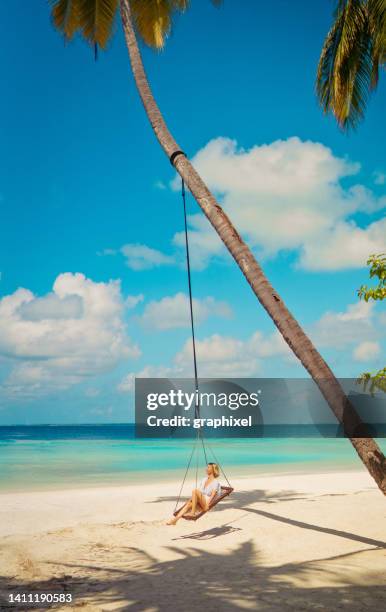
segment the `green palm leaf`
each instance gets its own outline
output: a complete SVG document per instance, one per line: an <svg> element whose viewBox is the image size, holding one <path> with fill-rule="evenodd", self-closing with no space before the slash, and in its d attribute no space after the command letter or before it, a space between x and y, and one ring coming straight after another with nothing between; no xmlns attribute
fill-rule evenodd
<svg viewBox="0 0 386 612"><path fill-rule="evenodd" d="M369 14L370 24L373 40L373 63L374 63L372 79L372 88L375 88L378 82L379 66L386 62L386 0L369 0Z"/></svg>
<svg viewBox="0 0 386 612"><path fill-rule="evenodd" d="M119 6L119 0L52 0L52 16L55 27L69 40L78 32L93 46L105 49L109 40L113 34L115 17ZM164 45L166 38L171 31L173 14L178 11L183 12L188 8L189 0L131 0L130 5L135 26L142 40L148 45L159 49Z"/></svg>
<svg viewBox="0 0 386 612"><path fill-rule="evenodd" d="M79 28L78 11L78 3L73 0L51 0L52 8L51 14L54 25L59 31L63 33L66 39L70 40L78 29Z"/></svg>
<svg viewBox="0 0 386 612"><path fill-rule="evenodd" d="M79 26L85 39L92 45L96 45L105 49L109 40L112 35L115 17L118 8L119 0L76 0L79 7Z"/></svg>
<svg viewBox="0 0 386 612"><path fill-rule="evenodd" d="M166 38L171 32L173 15L176 11L183 12L188 8L189 0L131 0L130 4L133 20L137 31L144 42L150 46L159 49L164 46Z"/></svg>
<svg viewBox="0 0 386 612"><path fill-rule="evenodd" d="M119 0L52 0L52 16L55 27L69 40L78 32L93 46L105 49L113 33L115 17L119 6ZM163 48L167 36L171 33L173 15L177 12L184 12L189 7L189 0L131 0L130 5L135 26L139 35L145 43L154 48ZM215 4L217 0L212 0Z"/></svg>
<svg viewBox="0 0 386 612"><path fill-rule="evenodd" d="M105 49L112 35L114 22L119 3L119 0L51 0L53 6L52 11L52 16L55 27L62 32L66 40L72 39L75 33L80 32L85 39L95 48L95 57L97 53L98 46Z"/></svg>
<svg viewBox="0 0 386 612"><path fill-rule="evenodd" d="M325 41L319 62L316 86L318 96L325 113L332 112L336 118L340 126L345 129L355 127L363 117L370 92L376 86L378 79L378 68L384 56L384 17L386 0L371 0L367 2L360 0L339 0L335 14L335 21Z"/></svg>

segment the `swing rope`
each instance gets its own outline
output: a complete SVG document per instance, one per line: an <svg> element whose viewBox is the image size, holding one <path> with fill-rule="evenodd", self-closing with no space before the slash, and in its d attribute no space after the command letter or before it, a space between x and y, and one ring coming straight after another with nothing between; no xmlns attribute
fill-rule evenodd
<svg viewBox="0 0 386 612"><path fill-rule="evenodd" d="M180 489L177 501L174 510L175 512L179 504L184 486L186 479L193 457L194 453L196 449L196 441L193 445L192 451L188 462L187 466L182 483Z"/></svg>
<svg viewBox="0 0 386 612"><path fill-rule="evenodd" d="M217 459L211 446L209 444L207 445L213 456L215 462L219 467L229 487L233 488L232 487L228 479L222 466Z"/></svg>
<svg viewBox="0 0 386 612"><path fill-rule="evenodd" d="M195 418L200 418L200 409L198 399L198 373L196 349L193 304L191 275L190 256L187 219L186 193L184 180L181 178L181 193L183 204L185 246L187 267L189 302L190 318L193 355L194 375L196 397L195 408ZM199 428L197 432L197 437L192 450L188 464L180 490L176 504L175 509L178 507L186 479L195 451L196 451L196 475L195 480L197 489L198 475L198 454L197 441L201 438L203 448L205 457L205 461L207 461L207 457L204 442L201 433L201 428ZM178 151L177 154L183 154L183 152ZM171 163L173 164L174 160L171 159Z"/></svg>
<svg viewBox="0 0 386 612"><path fill-rule="evenodd" d="M188 285L189 295L190 318L192 339L193 357L194 370L195 388L196 393L198 393L198 374L196 350L195 333L194 323L193 306L192 289L191 274L190 257L188 233L187 222L186 195L184 180L182 178L181 191L183 203L184 222L185 242L187 266ZM195 417L199 419L200 412L196 394Z"/></svg>
<svg viewBox="0 0 386 612"><path fill-rule="evenodd" d="M197 360L195 331L194 322L191 271L189 243L187 219L186 193L184 179L181 179L181 193L183 205L185 243L187 267L190 319L192 343L194 372L194 379L196 396L195 409L195 418L200 418L200 406L198 397L199 389ZM197 489L199 460L198 442L201 441L202 448L205 459L205 465L209 464L202 430L200 426L197 430L197 435L188 463L179 493L175 507L175 511L179 504L182 494L183 489L195 451L197 452L196 463L196 475L195 480ZM215 462L219 467L225 478L230 488L230 483L221 465L218 461L211 447L207 444L214 458ZM186 155L181 151L177 151L171 156L170 160L173 166L175 158L179 155Z"/></svg>

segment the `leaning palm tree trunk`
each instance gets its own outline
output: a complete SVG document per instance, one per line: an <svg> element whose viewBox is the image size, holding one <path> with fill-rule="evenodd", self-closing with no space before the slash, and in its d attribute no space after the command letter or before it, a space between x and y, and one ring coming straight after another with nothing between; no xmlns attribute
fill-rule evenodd
<svg viewBox="0 0 386 612"><path fill-rule="evenodd" d="M345 434L350 440L356 451L382 492L386 495L386 460L379 447L371 437L357 438L358 431L363 431L363 424L333 373L270 283L248 247L242 239L225 213L187 158L182 154L172 157L180 148L169 131L153 96L146 76L132 23L129 0L120 0L120 9L124 32L134 78L144 107L155 134L161 146L186 184L202 210L237 263L258 299L273 321L287 343L316 383L339 422L343 424Z"/></svg>

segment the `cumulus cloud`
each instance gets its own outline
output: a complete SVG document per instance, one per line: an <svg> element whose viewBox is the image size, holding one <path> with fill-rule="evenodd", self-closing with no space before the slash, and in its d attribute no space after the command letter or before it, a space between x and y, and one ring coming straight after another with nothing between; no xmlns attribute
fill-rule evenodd
<svg viewBox="0 0 386 612"><path fill-rule="evenodd" d="M126 375L123 378L117 386L117 390L122 393L127 393L133 391L135 386L135 378L166 378L173 375L176 375L176 370L172 368L168 367L160 366L150 366L148 365L143 368L137 372L130 372Z"/></svg>
<svg viewBox="0 0 386 612"><path fill-rule="evenodd" d="M369 224L365 230L356 226L353 222L339 223L330 231L320 235L317 241L306 243L299 259L299 266L311 270L321 270L321 264L324 270L336 270L354 267L354 262L358 266L364 266L370 253L383 251L386 246L386 218Z"/></svg>
<svg viewBox="0 0 386 612"><path fill-rule="evenodd" d="M143 325L147 328L161 330L190 327L190 314L188 296L182 293L178 293L173 296L167 296L158 301L152 301L147 304L140 320ZM223 317L227 318L231 317L232 313L230 306L225 302L215 300L212 296L201 299L193 299L193 307L195 323L200 324L209 317Z"/></svg>
<svg viewBox="0 0 386 612"><path fill-rule="evenodd" d="M0 300L0 356L11 365L11 371L1 387L9 393L24 393L44 392L54 389L64 389L85 379L110 370L124 359L138 357L139 349L128 337L124 318L125 304L121 292L119 280L97 283L81 274L63 273L56 278L51 294L40 298L27 289L21 288Z"/></svg>
<svg viewBox="0 0 386 612"><path fill-rule="evenodd" d="M293 360L292 354L288 346L277 331L267 335L257 331L248 340L242 340L232 337L215 334L196 343L197 358L200 365L200 376L207 377L225 376L230 377L245 377L258 375L261 369L262 359L269 357L280 357ZM182 372L190 372L192 365L192 347L191 342L187 341L180 352L176 354L174 361L176 368Z"/></svg>
<svg viewBox="0 0 386 612"><path fill-rule="evenodd" d="M144 297L143 293L138 295L128 296L125 301L125 304L128 309L132 309L134 308L140 303L144 301Z"/></svg>
<svg viewBox="0 0 386 612"><path fill-rule="evenodd" d="M276 367L283 365L296 365L301 368L300 363L277 330L270 333L264 333L258 330L245 340L236 337L217 334L201 339L196 339L196 347L200 377L245 377L262 375L263 363L267 360L275 360ZM384 337L386 320L384 313L377 314L374 304L362 301L349 305L341 312L328 311L305 330L319 350L329 348L345 353L350 352L355 360L364 361L380 355L380 346L378 339ZM123 378L118 388L123 392L133 391L135 377L191 377L193 359L191 339L188 339L174 357L169 366L163 365L157 366L149 365L138 372L131 372ZM299 372L305 374L303 370L299 369Z"/></svg>
<svg viewBox="0 0 386 612"><path fill-rule="evenodd" d="M77 319L81 318L83 311L83 302L79 295L71 295L61 298L53 292L42 298L36 298L29 301L25 301L19 306L18 311L22 319L32 321L38 321L46 319Z"/></svg>
<svg viewBox="0 0 386 612"><path fill-rule="evenodd" d="M223 243L206 218L202 215L191 215L188 217L189 229L190 260L192 268L196 270L201 270L205 269L213 258L223 257L226 251ZM172 241L175 247L185 249L185 232L176 232Z"/></svg>
<svg viewBox="0 0 386 612"><path fill-rule="evenodd" d="M146 270L166 265L171 265L175 263L174 258L148 246L143 244L126 244L119 250L126 259L126 265L131 269L137 271Z"/></svg>
<svg viewBox="0 0 386 612"><path fill-rule="evenodd" d="M205 339L201 340L196 343L197 358L200 365L200 375L206 377L226 376L230 377L245 376L245 377L257 375L260 369L260 363L255 354L251 355L251 353L248 349L249 341L245 342L236 338L223 336L215 334ZM175 356L175 364L178 370L185 372L191 371L192 365L192 348L191 343L187 341L180 352Z"/></svg>
<svg viewBox="0 0 386 612"><path fill-rule="evenodd" d="M126 266L135 271L139 271L148 270L162 266L176 264L174 257L166 254L145 244L133 243L128 243L118 249L106 248L97 252L97 256L111 256L122 255L125 259Z"/></svg>
<svg viewBox="0 0 386 612"><path fill-rule="evenodd" d="M199 376L204 377L241 377L256 376L260 374L263 360L268 357L272 358L276 357L285 359L287 363L296 363L296 359L279 333L275 331L270 334L264 334L257 330L250 338L243 340L230 336L225 336L218 334L196 341L196 349L199 366ZM175 356L171 366L147 366L138 372L131 372L124 377L118 386L118 390L122 392L129 392L133 390L135 377L192 377L193 358L191 338L189 339Z"/></svg>
<svg viewBox="0 0 386 612"><path fill-rule="evenodd" d="M370 341L376 339L379 332L374 324L375 318L374 303L361 301L357 303L348 305L347 309L342 312L327 312L313 325L307 330L311 338L317 347L328 347L338 349L343 349L355 343Z"/></svg>
<svg viewBox="0 0 386 612"><path fill-rule="evenodd" d="M353 356L354 360L364 362L370 361L378 357L381 352L381 348L378 342L366 341L361 343L355 348L353 352Z"/></svg>
<svg viewBox="0 0 386 612"><path fill-rule="evenodd" d="M193 163L208 185L220 198L225 209L237 228L252 247L259 251L259 256L267 257L276 255L279 251L292 250L298 253L298 266L314 270L339 269L364 266L369 252L380 252L386 248L385 220L372 222L362 229L351 219L354 214L360 212L369 215L386 207L386 197L378 198L373 192L362 185L343 186L342 179L355 175L360 169L359 164L334 156L330 149L319 143L301 140L295 137L244 150L238 147L237 142L226 138L218 138L209 142L193 159ZM193 216L192 221L191 241L200 249L199 256L202 268L214 254L221 252L221 245L206 220L199 216ZM181 244L181 234L175 234L174 243Z"/></svg>

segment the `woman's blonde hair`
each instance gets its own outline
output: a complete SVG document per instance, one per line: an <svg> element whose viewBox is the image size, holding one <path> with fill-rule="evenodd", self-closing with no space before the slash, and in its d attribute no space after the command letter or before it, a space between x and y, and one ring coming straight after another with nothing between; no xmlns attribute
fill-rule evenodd
<svg viewBox="0 0 386 612"><path fill-rule="evenodd" d="M207 464L212 466L213 476L216 478L218 478L220 474L220 469L218 465L218 464L210 462L210 463Z"/></svg>

